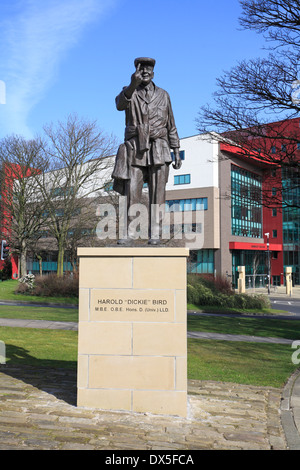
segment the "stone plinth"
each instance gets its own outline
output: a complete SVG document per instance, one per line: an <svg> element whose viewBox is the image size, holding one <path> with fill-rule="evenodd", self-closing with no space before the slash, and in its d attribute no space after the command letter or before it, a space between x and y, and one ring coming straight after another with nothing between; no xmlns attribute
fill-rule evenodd
<svg viewBox="0 0 300 470"><path fill-rule="evenodd" d="M78 406L115 410L186 416L187 410L187 340L186 317L186 259L189 253L188 249L180 248L147 247L143 248L115 247L111 248L78 248L78 255L80 259L79 302L78 377Z"/></svg>

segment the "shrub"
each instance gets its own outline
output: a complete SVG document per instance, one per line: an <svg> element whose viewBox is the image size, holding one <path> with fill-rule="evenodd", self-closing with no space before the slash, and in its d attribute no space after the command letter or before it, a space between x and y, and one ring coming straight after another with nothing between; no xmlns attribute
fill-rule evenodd
<svg viewBox="0 0 300 470"><path fill-rule="evenodd" d="M214 282L215 289L220 292L229 295L233 295L234 293L231 282L229 279L223 276L216 276L216 277L213 282Z"/></svg>
<svg viewBox="0 0 300 470"><path fill-rule="evenodd" d="M37 276L35 282L35 287L32 294L39 296L55 296L78 297L79 284L77 275L67 275L59 278L56 274L48 274L50 275Z"/></svg>
<svg viewBox="0 0 300 470"><path fill-rule="evenodd" d="M10 260L11 259L5 259L3 264L3 268L0 272L0 278L2 281L7 280L12 278L12 264Z"/></svg>
<svg viewBox="0 0 300 470"><path fill-rule="evenodd" d="M35 276L32 274L28 274L20 278L18 282L25 287L23 287L23 291L25 292L29 290L30 291L32 291L34 287Z"/></svg>
<svg viewBox="0 0 300 470"><path fill-rule="evenodd" d="M193 275L188 275L187 280L187 301L192 304L202 306L211 306L228 308L251 309L261 310L261 309L270 307L269 299L262 295L235 294L227 280L223 278L218 278L214 280L210 278L201 277Z"/></svg>
<svg viewBox="0 0 300 470"><path fill-rule="evenodd" d="M33 289L29 289L28 285L24 282L19 283L16 293L29 293L33 295L47 297L78 297L79 289L79 280L77 275L66 275L62 277L59 277L55 274L46 274L48 275L37 276L35 277Z"/></svg>
<svg viewBox="0 0 300 470"><path fill-rule="evenodd" d="M29 289L27 285L23 283L20 284L19 283L16 289L15 288L15 293L20 294L29 294Z"/></svg>

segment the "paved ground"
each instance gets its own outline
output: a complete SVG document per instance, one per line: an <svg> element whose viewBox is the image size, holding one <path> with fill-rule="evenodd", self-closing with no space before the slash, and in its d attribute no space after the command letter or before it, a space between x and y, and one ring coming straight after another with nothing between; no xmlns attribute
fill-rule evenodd
<svg viewBox="0 0 300 470"><path fill-rule="evenodd" d="M187 337L190 338L223 340L228 341L232 341L255 342L264 343L281 344L292 344L293 340L281 338L264 337L245 335L219 334L217 333L201 332L188 332Z"/></svg>
<svg viewBox="0 0 300 470"><path fill-rule="evenodd" d="M90 410L76 407L76 371L41 369L30 367L14 367L7 365L0 365L0 450L18 449L131 450L196 450L200 449L213 450L239 449L248 450L300 450L300 370L291 377L283 390L278 389L209 381L188 381L188 419L150 415ZM274 342L276 339L264 338ZM225 334L221 339L228 339Z"/></svg>
<svg viewBox="0 0 300 470"><path fill-rule="evenodd" d="M292 299L300 298L300 286L293 286L291 295L287 296L286 291L286 287L284 286L280 286L272 287L271 285L270 293L270 297L276 297L280 298L284 297ZM257 288L253 289L253 288L246 289L246 293L253 294L253 293L258 294L268 294L266 286L262 288Z"/></svg>
<svg viewBox="0 0 300 470"><path fill-rule="evenodd" d="M214 450L300 450L300 369L291 377L283 390L265 387L259 387L207 381L189 381L188 390L188 418L184 418L102 411L80 408L76 407L76 372L68 370L44 370L28 367L14 367L7 365L0 365L0 450L19 450L23 449L42 450L158 450L165 451ZM16 326L32 328L77 329L77 323L20 320L0 319L0 326ZM257 338L252 336L243 338L244 341L253 341L280 342L273 338ZM234 341L240 339L232 335L222 335L219 339ZM197 337L216 338L207 333L198 333ZM196 333L189 333L189 337L195 337Z"/></svg>
<svg viewBox="0 0 300 470"><path fill-rule="evenodd" d="M40 370L28 367L17 368L3 365L0 369L0 450L28 449L43 450L102 450L196 450L203 449L210 450L233 449L269 450L273 449L284 450L288 447L280 417L281 392L277 389L204 381L189 381L188 419L172 417L116 412L98 411L76 407L76 372L64 370Z"/></svg>
<svg viewBox="0 0 300 470"><path fill-rule="evenodd" d="M30 328L53 329L58 329L71 330L75 331L78 330L78 323L74 322L61 322L41 320L32 320L20 319L0 318L0 326L16 327L25 328Z"/></svg>
<svg viewBox="0 0 300 470"><path fill-rule="evenodd" d="M58 329L71 330L75 331L78 330L78 324L74 322L59 322L40 320L11 319L10 319L0 318L0 326L4 326L26 328ZM204 332L188 332L188 337L191 338L224 340L229 341L242 341L266 343L288 344L292 344L293 340L287 339L274 338L253 336L243 335L237 335L223 334Z"/></svg>

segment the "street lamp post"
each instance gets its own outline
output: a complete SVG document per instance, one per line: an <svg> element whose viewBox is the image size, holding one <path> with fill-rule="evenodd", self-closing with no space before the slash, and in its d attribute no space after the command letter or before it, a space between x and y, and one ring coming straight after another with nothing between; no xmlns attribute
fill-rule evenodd
<svg viewBox="0 0 300 470"><path fill-rule="evenodd" d="M270 258L269 241L269 235L270 235L269 233L265 233L265 235L267 238L267 251L268 267L268 293L270 296Z"/></svg>

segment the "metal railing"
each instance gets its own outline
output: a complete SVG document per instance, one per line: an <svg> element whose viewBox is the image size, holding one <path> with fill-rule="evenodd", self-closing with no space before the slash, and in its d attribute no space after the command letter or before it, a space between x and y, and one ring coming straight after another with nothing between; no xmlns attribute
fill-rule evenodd
<svg viewBox="0 0 300 470"><path fill-rule="evenodd" d="M259 288L268 287L268 275L266 274L259 274L255 275L251 274L252 275L246 275L245 278L245 288L248 289L252 289Z"/></svg>

